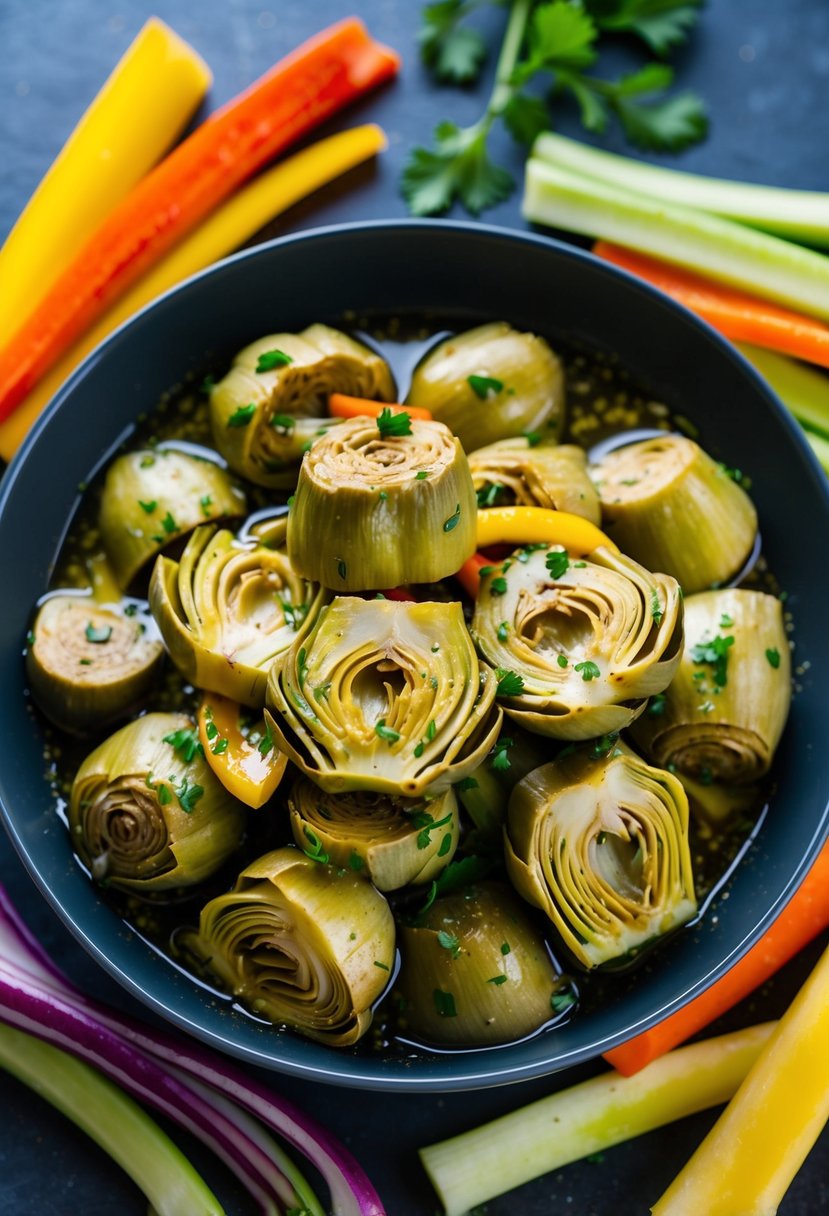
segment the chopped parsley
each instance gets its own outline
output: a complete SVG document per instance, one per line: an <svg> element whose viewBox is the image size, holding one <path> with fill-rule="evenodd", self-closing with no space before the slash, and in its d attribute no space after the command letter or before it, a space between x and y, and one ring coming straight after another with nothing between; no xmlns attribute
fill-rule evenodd
<svg viewBox="0 0 829 1216"><path fill-rule="evenodd" d="M170 535L180 530L169 510L161 521L163 530L166 534Z"/></svg>
<svg viewBox="0 0 829 1216"><path fill-rule="evenodd" d="M400 733L392 728L386 726L385 719L382 719L375 724L375 733L382 739L390 744L399 740L401 736Z"/></svg>
<svg viewBox="0 0 829 1216"><path fill-rule="evenodd" d="M482 400L486 400L490 393L497 394L503 390L504 386L502 381L494 377L473 374L467 377L467 381L474 393Z"/></svg>
<svg viewBox="0 0 829 1216"><path fill-rule="evenodd" d="M652 716L660 716L664 714L666 706L666 695L662 692L651 697L647 709L647 713Z"/></svg>
<svg viewBox="0 0 829 1216"><path fill-rule="evenodd" d="M106 643L110 640L113 631L111 626L105 626L97 627L90 621L85 628L85 636L87 641L91 643L98 644Z"/></svg>
<svg viewBox="0 0 829 1216"><path fill-rule="evenodd" d="M594 740L592 751L595 758L601 758L607 755L615 745L619 736L618 732L610 732Z"/></svg>
<svg viewBox="0 0 829 1216"><path fill-rule="evenodd" d="M274 749L274 741L271 729L270 724L266 723L266 730L264 735L259 742L257 750L264 757Z"/></svg>
<svg viewBox="0 0 829 1216"><path fill-rule="evenodd" d="M505 594L508 588L506 579L502 576L497 576L490 581L489 588L490 594L499 596Z"/></svg>
<svg viewBox="0 0 829 1216"><path fill-rule="evenodd" d="M511 948L509 943L505 941L501 944L500 951L503 956L505 956L511 953Z"/></svg>
<svg viewBox="0 0 829 1216"><path fill-rule="evenodd" d="M156 510L157 506L157 500L145 501L139 499L138 501L139 505L145 513L150 514Z"/></svg>
<svg viewBox="0 0 829 1216"><path fill-rule="evenodd" d="M664 611L660 603L660 602L657 590L654 588L651 592L651 614L653 619L656 623L658 625L664 615Z"/></svg>
<svg viewBox="0 0 829 1216"><path fill-rule="evenodd" d="M426 480L429 476L429 470L420 470L415 473L414 480Z"/></svg>
<svg viewBox="0 0 829 1216"><path fill-rule="evenodd" d="M477 490L476 494L478 507L481 509L489 508L497 504L499 498L505 487L499 483L491 483Z"/></svg>
<svg viewBox="0 0 829 1216"><path fill-rule="evenodd" d="M721 629L733 628L734 622L733 618L729 614L723 613L720 618L719 625Z"/></svg>
<svg viewBox="0 0 829 1216"><path fill-rule="evenodd" d="M382 437L399 437L411 435L411 415L405 411L394 411L386 406L377 417L377 427Z"/></svg>
<svg viewBox="0 0 829 1216"><path fill-rule="evenodd" d="M479 787L476 779L470 776L462 779L454 784L454 788L461 793L470 791Z"/></svg>
<svg viewBox="0 0 829 1216"><path fill-rule="evenodd" d="M507 621L502 621L498 626L496 635L498 640L503 643L507 641L509 632L509 625Z"/></svg>
<svg viewBox="0 0 829 1216"><path fill-rule="evenodd" d="M181 782L177 785L172 774L170 780L173 790L183 811L188 814L192 813L197 803L204 793L204 787L195 783L191 784L187 776L183 777ZM161 787L159 787L159 802L161 799Z"/></svg>
<svg viewBox="0 0 829 1216"><path fill-rule="evenodd" d="M513 671L499 667L496 670L497 681L496 696L511 697L520 696L523 691L524 685L524 680L519 674Z"/></svg>
<svg viewBox="0 0 829 1216"><path fill-rule="evenodd" d="M228 749L229 741L226 737L221 737L216 739L215 743L211 748L211 753L214 755L220 755L226 753Z"/></svg>
<svg viewBox="0 0 829 1216"><path fill-rule="evenodd" d="M308 846L303 851L311 860L324 865L329 863L329 855L325 850L322 842L318 835L309 827L303 826L303 833L308 843Z"/></svg>
<svg viewBox="0 0 829 1216"><path fill-rule="evenodd" d="M186 763L190 763L197 754L204 754L197 730L193 728L182 728L164 736L163 741L169 744L177 755ZM216 729L214 724L213 729L215 734Z"/></svg>
<svg viewBox="0 0 829 1216"><path fill-rule="evenodd" d="M567 667L569 662L568 657L560 653L557 657L557 663L559 667L563 669Z"/></svg>
<svg viewBox="0 0 829 1216"><path fill-rule="evenodd" d="M587 682L600 677L601 673L599 668L593 661L584 661L574 665L574 670L582 674L582 679Z"/></svg>
<svg viewBox="0 0 829 1216"><path fill-rule="evenodd" d="M274 414L270 419L270 424L273 429L287 433L293 430L296 424L296 419L294 416L285 414Z"/></svg>
<svg viewBox="0 0 829 1216"><path fill-rule="evenodd" d="M575 997L572 992L567 991L553 993L551 999L551 1006L555 1013L559 1013L563 1012L572 1007L575 1003Z"/></svg>
<svg viewBox="0 0 829 1216"><path fill-rule="evenodd" d="M486 982L494 985L499 986L507 982L507 976L503 974L500 974L489 978Z"/></svg>
<svg viewBox="0 0 829 1216"><path fill-rule="evenodd" d="M569 567L570 564L569 557L566 551L562 549L557 549L549 552L546 558L546 568L554 579L558 579L562 577Z"/></svg>
<svg viewBox="0 0 829 1216"><path fill-rule="evenodd" d="M248 425L256 412L256 403L249 403L248 405L237 407L233 414L228 417L226 424L227 428L241 428Z"/></svg>
<svg viewBox="0 0 829 1216"><path fill-rule="evenodd" d="M715 685L720 688L727 685L727 672L730 650L734 643L733 635L724 636L719 635L709 641L700 642L691 649L691 656L692 662L698 665L710 665L713 669L712 677Z"/></svg>
<svg viewBox="0 0 829 1216"><path fill-rule="evenodd" d="M349 866L352 871L361 871L364 867L364 861L361 855L354 850L353 849L349 859Z"/></svg>
<svg viewBox="0 0 829 1216"><path fill-rule="evenodd" d="M293 362L293 358L277 348L260 354L257 359L256 372L263 373L278 368L289 365Z"/></svg>
<svg viewBox="0 0 829 1216"><path fill-rule="evenodd" d="M458 958L461 952L460 943L458 937L443 930L439 930L437 934L437 941L439 946L451 952L453 958Z"/></svg>
<svg viewBox="0 0 829 1216"><path fill-rule="evenodd" d="M457 1016L457 1011L454 997L452 993L441 989L435 989L433 992L435 1007L439 1016L446 1017L453 1017Z"/></svg>
<svg viewBox="0 0 829 1216"><path fill-rule="evenodd" d="M456 527L460 520L461 514L461 508L460 503L458 503L454 513L443 523L443 531L446 533L453 531Z"/></svg>
<svg viewBox="0 0 829 1216"><path fill-rule="evenodd" d="M537 431L528 431L524 433L524 435L530 448L534 448L540 444L542 440L542 434Z"/></svg>
<svg viewBox="0 0 829 1216"><path fill-rule="evenodd" d="M201 497L200 502L202 513L205 517L210 517L212 514L212 499L210 495L205 495Z"/></svg>
<svg viewBox="0 0 829 1216"><path fill-rule="evenodd" d="M494 746L492 750L491 767L495 772L507 772L511 766L508 754L508 750L513 744L513 739L509 738L501 738Z"/></svg>
<svg viewBox="0 0 829 1216"><path fill-rule="evenodd" d="M765 657L772 668L778 669L780 665L780 651L776 648L767 648L765 651Z"/></svg>

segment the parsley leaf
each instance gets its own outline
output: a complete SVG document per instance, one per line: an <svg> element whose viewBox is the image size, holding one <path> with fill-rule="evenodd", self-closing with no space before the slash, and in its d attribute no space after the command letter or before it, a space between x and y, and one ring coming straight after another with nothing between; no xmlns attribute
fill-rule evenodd
<svg viewBox="0 0 829 1216"><path fill-rule="evenodd" d="M546 558L546 567L553 578L557 580L562 577L569 567L570 563L568 553L560 548L549 552Z"/></svg>
<svg viewBox="0 0 829 1216"><path fill-rule="evenodd" d="M386 406L377 417L377 427L383 437L394 437L411 435L411 415L405 411L393 411Z"/></svg>
<svg viewBox="0 0 829 1216"><path fill-rule="evenodd" d="M291 364L293 362L293 358L277 348L263 353L258 356L256 368L256 373L262 373Z"/></svg>
<svg viewBox="0 0 829 1216"><path fill-rule="evenodd" d="M239 406L228 418L226 424L227 428L240 428L248 425L256 412L256 407L255 403L251 403L245 406Z"/></svg>
<svg viewBox="0 0 829 1216"><path fill-rule="evenodd" d="M465 207L473 216L508 198L514 190L514 180L508 172L491 161L486 150L486 131L471 127L465 131L450 123L443 123L436 129L434 147L430 149L420 147L413 149L403 172L402 193L413 215L438 215L448 210L457 198Z"/></svg>
<svg viewBox="0 0 829 1216"><path fill-rule="evenodd" d="M584 661L574 665L574 670L582 675L582 679L586 682L590 682L593 679L598 678L601 674L600 669L593 661Z"/></svg>
<svg viewBox="0 0 829 1216"><path fill-rule="evenodd" d="M629 33L639 37L656 54L663 58L685 41L698 18L702 0L587 0L587 6L599 28L608 32Z"/></svg>
<svg viewBox="0 0 829 1216"><path fill-rule="evenodd" d="M711 665L713 669L713 682L718 687L724 687L727 683L727 672L730 648L735 644L733 635L725 636L719 635L708 641L702 641L691 648L691 658L693 663L699 665Z"/></svg>
<svg viewBox="0 0 829 1216"><path fill-rule="evenodd" d="M491 392L496 394L501 392L504 387L503 382L496 378L488 376L471 374L467 377L467 381L473 391L479 399L486 400Z"/></svg>
<svg viewBox="0 0 829 1216"><path fill-rule="evenodd" d="M197 730L193 728L182 728L163 737L163 741L170 744L176 754L186 763L190 763L197 754L204 754Z"/></svg>
<svg viewBox="0 0 829 1216"><path fill-rule="evenodd" d="M497 681L496 696L503 697L507 697L520 696L523 690L524 684L523 678L516 672L499 667L496 670Z"/></svg>
<svg viewBox="0 0 829 1216"><path fill-rule="evenodd" d="M468 84L477 78L486 55L486 44L478 31L459 25L460 21L473 6L463 0L440 0L425 6L422 16L423 23L418 35L422 61L439 81Z"/></svg>

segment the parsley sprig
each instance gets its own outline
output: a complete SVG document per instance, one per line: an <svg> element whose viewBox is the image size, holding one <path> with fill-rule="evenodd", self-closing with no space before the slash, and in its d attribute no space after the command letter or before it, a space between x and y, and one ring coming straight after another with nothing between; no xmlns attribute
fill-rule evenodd
<svg viewBox="0 0 829 1216"><path fill-rule="evenodd" d="M515 186L512 176L489 158L486 140L498 120L520 144L529 144L552 124L550 109L566 93L576 101L583 125L593 133L603 133L612 117L619 122L630 142L649 151L677 151L699 141L708 130L704 103L690 91L664 96L673 82L673 71L666 63L653 60L631 73L609 80L590 74L599 57L600 44L609 35L635 36L662 59L684 42L696 21L702 0L512 0L489 101L479 120L468 128L444 121L435 130L433 147L413 149L403 172L402 191L412 213L419 215L442 214L457 200L474 215L509 197ZM444 0L426 5L419 39L422 59L439 81L468 85L478 77L486 58L486 45L480 33L464 23L473 10L500 0ZM524 89L538 81L548 87L544 98Z"/></svg>

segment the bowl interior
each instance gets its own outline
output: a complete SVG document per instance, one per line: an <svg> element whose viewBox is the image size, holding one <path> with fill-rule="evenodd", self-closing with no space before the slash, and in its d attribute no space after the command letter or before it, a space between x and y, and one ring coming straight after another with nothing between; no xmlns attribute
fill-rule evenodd
<svg viewBox="0 0 829 1216"><path fill-rule="evenodd" d="M167 295L110 338L65 386L7 474L0 495L0 583L4 588L0 657L0 723L4 744L0 766L0 801L8 830L35 882L72 931L116 978L157 1011L215 1046L260 1065L347 1085L403 1089L468 1088L542 1075L597 1054L653 1022L709 984L746 950L792 893L826 834L829 763L823 738L822 690L829 686L829 658L821 603L829 597L829 568L813 560L815 536L829 535L829 497L823 476L796 426L741 357L702 322L636 280L571 247L546 239L473 225L409 221L326 229L271 243L228 260ZM299 329L315 320L339 323L345 313L499 319L612 352L656 397L695 422L712 454L750 475L768 561L785 589L795 622L797 693L776 764L777 787L769 813L729 883L699 924L681 934L598 1010L533 1039L506 1047L401 1059L347 1054L271 1029L234 1012L173 967L104 905L75 862L42 775L42 738L25 700L21 651L33 604L46 587L52 563L83 483L142 414L185 377L264 333Z"/></svg>

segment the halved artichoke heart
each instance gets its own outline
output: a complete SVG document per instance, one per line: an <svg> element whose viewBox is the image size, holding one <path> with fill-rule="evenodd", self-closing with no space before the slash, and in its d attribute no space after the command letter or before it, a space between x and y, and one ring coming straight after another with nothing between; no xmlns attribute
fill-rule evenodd
<svg viewBox="0 0 829 1216"><path fill-rule="evenodd" d="M254 542L238 542L229 531L203 527L194 532L179 563L160 556L153 572L149 591L151 610L175 663L191 683L258 709L264 705L268 669L275 658L286 650L315 617L326 597L321 588L297 576L285 552Z"/></svg>
<svg viewBox="0 0 829 1216"><path fill-rule="evenodd" d="M288 551L295 566L303 575L339 591L392 588L402 583L432 583L455 572L475 549L477 503L468 464L460 444L442 423L411 420L409 433L382 434L375 419L358 417L330 431L310 451L303 462L288 525Z"/></svg>
<svg viewBox="0 0 829 1216"><path fill-rule="evenodd" d="M688 802L681 783L672 773L653 768L626 748L617 746L601 757L577 752L538 769L517 785L510 802L505 852L508 874L520 894L547 914L575 959L589 969L620 958L693 918L697 909L688 836Z"/></svg>
<svg viewBox="0 0 829 1216"><path fill-rule="evenodd" d="M401 925L400 936L402 963L396 987L405 1003L400 1028L429 1043L469 1047L511 1042L533 1033L555 1016L552 1002L563 986L541 935L524 907L505 883L485 882L436 900L414 925Z"/></svg>
<svg viewBox="0 0 829 1216"><path fill-rule="evenodd" d="M233 469L256 484L275 489L291 489L295 484L299 465L308 446L334 422L328 416L327 404L330 394L335 392L384 401L394 401L395 385L388 365L377 353L342 332L321 324L313 324L298 334L282 333L266 336L240 351L227 375L211 389L210 414L215 443Z"/></svg>
<svg viewBox="0 0 829 1216"><path fill-rule="evenodd" d="M270 721L282 747L305 773L327 792L363 789L407 797L438 793L470 774L482 760L497 737L502 715L495 703L494 674L478 660L458 603L406 602L339 597L321 611L315 623L272 668L268 683L268 703L277 715Z"/></svg>
<svg viewBox="0 0 829 1216"><path fill-rule="evenodd" d="M294 838L299 847L306 850L317 842L334 865L364 873L380 891L392 891L408 885L432 881L451 860L457 847L460 829L457 801L453 789L430 801L395 798L387 794L358 790L332 794L325 793L311 780L301 776L294 785L288 801Z"/></svg>
<svg viewBox="0 0 829 1216"><path fill-rule="evenodd" d="M137 707L155 682L164 653L161 642L147 633L145 623L137 618L98 604L88 596L58 594L49 596L40 606L32 628L32 638L26 656L27 675L34 700L52 722L70 733L85 733L108 723Z"/></svg>
<svg viewBox="0 0 829 1216"><path fill-rule="evenodd" d="M118 457L109 467L101 497L99 520L101 536L112 570L122 590L129 588L145 565L167 546L179 541L196 527L211 519L220 520L244 515L246 507L245 494L233 482L225 469L215 462L171 448L141 449Z"/></svg>
<svg viewBox="0 0 829 1216"><path fill-rule="evenodd" d="M103 742L87 757L76 774L70 797L69 824L74 846L96 879L138 895L197 885L216 871L241 843L246 811L215 778L198 748L194 723L182 714L151 713L132 721Z"/></svg>
<svg viewBox="0 0 829 1216"><path fill-rule="evenodd" d="M539 442L523 437L501 440L469 454L469 464L479 506L535 506L562 511L581 516L596 524L601 521L598 495L587 473L586 452L576 445Z"/></svg>
<svg viewBox="0 0 829 1216"><path fill-rule="evenodd" d="M481 653L499 674L499 693L507 714L531 731L561 739L582 740L625 728L643 711L648 697L663 690L673 677L682 656L682 604L677 583L670 576L652 574L626 556L600 546L585 560L569 559L561 547L518 551L514 558L483 572L471 628Z"/></svg>
<svg viewBox="0 0 829 1216"><path fill-rule="evenodd" d="M635 726L636 743L658 764L675 766L678 771L700 781L742 785L753 782L768 772L785 724L791 700L791 661L781 602L770 594L742 589L727 589L690 596L685 601L686 643L681 665L665 696Z"/></svg>
<svg viewBox="0 0 829 1216"><path fill-rule="evenodd" d="M395 925L386 899L364 878L314 860L292 847L283 847L260 858L242 871L233 890L208 902L201 912L198 934L187 942L221 981L252 1012L274 1023L287 1025L310 1038L342 1047L356 1042L367 1030L372 1018L371 1008L390 979L395 953Z"/></svg>
<svg viewBox="0 0 829 1216"><path fill-rule="evenodd" d="M545 341L534 334L518 332L505 322L493 322L451 337L429 352L415 370L407 398L408 404L428 409L434 418L446 424L469 452L505 438L536 432L554 437L564 429L564 376L561 363Z"/></svg>
<svg viewBox="0 0 829 1216"><path fill-rule="evenodd" d="M591 473L600 495L604 528L621 549L649 568L674 575L688 595L727 581L740 571L752 551L757 533L757 513L750 499L722 464L718 464L691 439L678 435L667 435L624 446L611 452L591 467Z"/></svg>

